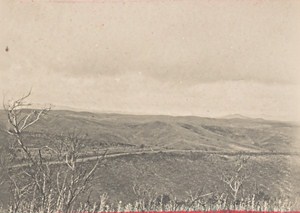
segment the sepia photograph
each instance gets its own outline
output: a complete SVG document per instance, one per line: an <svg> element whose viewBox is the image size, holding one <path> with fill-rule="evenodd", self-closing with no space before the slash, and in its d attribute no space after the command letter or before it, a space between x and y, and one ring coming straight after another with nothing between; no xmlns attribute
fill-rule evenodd
<svg viewBox="0 0 300 213"><path fill-rule="evenodd" d="M71 213L232 211L287 212L300 210L300 9L300 1L295 0L78 0L0 0L0 108L0 213Z"/></svg>

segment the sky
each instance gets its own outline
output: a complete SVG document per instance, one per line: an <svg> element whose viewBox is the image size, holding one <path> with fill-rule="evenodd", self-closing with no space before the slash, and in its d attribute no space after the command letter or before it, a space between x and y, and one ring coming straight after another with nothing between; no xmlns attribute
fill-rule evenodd
<svg viewBox="0 0 300 213"><path fill-rule="evenodd" d="M57 109L74 109L90 111L141 114L192 115L210 117L218 117L230 114L241 114L247 116L283 120L300 120L298 110L300 101L300 38L300 1L294 0L247 0L243 1L235 0L98 0L91 1L82 0L0 0L0 91L7 100L22 96L32 88L31 101L36 104L52 104Z"/></svg>

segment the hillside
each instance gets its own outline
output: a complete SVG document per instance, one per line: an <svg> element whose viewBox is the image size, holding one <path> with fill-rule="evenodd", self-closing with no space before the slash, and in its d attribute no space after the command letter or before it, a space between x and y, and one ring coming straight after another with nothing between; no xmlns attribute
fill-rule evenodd
<svg viewBox="0 0 300 213"><path fill-rule="evenodd" d="M138 198L133 189L134 185L137 184L152 193L169 194L176 197L180 200L185 198L188 191L195 192L203 190L202 193L221 192L229 192L221 179L223 172L230 171L236 156L225 154L193 153L189 151L183 152L183 150L189 150L235 152L282 152L297 151L292 148L296 145L298 126L293 124L266 120L236 117L220 119L195 117L191 116L179 117L156 115L142 115L100 114L85 112L61 111L52 111L24 135L28 144L32 148L46 145L53 142L56 138L69 132L76 131L87 136L83 144L87 152L100 148L114 150L121 153L128 153L133 150L153 149L161 151L125 155L107 158L106 163L100 167L95 176L91 198L95 202L101 194L108 193L112 202L122 201L127 202L132 202ZM243 193L255 193L259 196L288 196L292 194L296 196L300 195L296 186L300 184L300 180L296 178L300 173L299 165L294 162L300 162L291 156L262 155L258 156L252 156L246 169L248 177ZM5 144L11 139L4 131L6 118L2 110L0 116L0 144ZM8 198L4 193L0 193L0 198L6 202ZM169 150L181 150L181 152L166 152Z"/></svg>
<svg viewBox="0 0 300 213"><path fill-rule="evenodd" d="M95 197L99 197L100 193L108 192L112 199L116 201L121 200L125 202L132 202L138 197L134 193L133 188L134 184L141 185L151 192L156 192L160 194L170 194L177 197L180 200L184 199L189 191L195 193L200 190L204 194L212 192L228 192L226 186L221 180L223 172L230 170L236 158L232 157L204 154L184 154L180 155L176 154L157 154L149 155L121 157L109 160L98 172L94 181L95 191L94 189ZM246 168L246 173L248 176L243 189L245 194L261 193L261 195L269 196L272 195L273 197L287 195L291 192L291 173L288 167L288 158L284 157L262 157L251 158Z"/></svg>
<svg viewBox="0 0 300 213"><path fill-rule="evenodd" d="M110 114L100 114L85 112L61 111L52 111L32 129L28 129L30 134L35 133L35 137L29 142L39 144L43 141L51 140L55 136L65 134L72 131L76 131L87 135L88 140L85 145L89 147L141 147L139 146L175 149L190 149L216 151L290 151L290 147L296 139L296 133L299 127L295 125L287 123L254 119L219 119L195 117L191 116L179 117L152 115L132 115ZM1 111L0 118L0 124L3 130L6 120L3 111ZM1 130L0 135L1 142L7 140L7 136L5 132Z"/></svg>

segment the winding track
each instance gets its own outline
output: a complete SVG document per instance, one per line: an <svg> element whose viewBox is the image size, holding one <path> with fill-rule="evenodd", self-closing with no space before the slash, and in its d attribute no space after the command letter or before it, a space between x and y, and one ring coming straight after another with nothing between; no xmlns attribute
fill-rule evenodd
<svg viewBox="0 0 300 213"><path fill-rule="evenodd" d="M287 156L297 155L299 157L300 153L294 152L236 152L214 151L192 150L184 150L172 149L168 150L164 149L158 150L148 150L150 149L144 150L140 149L133 152L111 153L107 153L104 158L113 158L131 155L142 155L147 154L168 153L180 154L189 153L197 153L210 154L221 155L236 156L240 155L249 156L265 156L267 155L272 156L276 155ZM103 155L106 150L101 150L104 152L100 155L83 157L77 160L79 161L76 162L82 162L93 161L103 157ZM22 164L18 164L13 166L12 168L18 168L28 166L31 164L29 163L26 163ZM54 165L65 164L65 162L63 161L53 161L49 162L50 165Z"/></svg>

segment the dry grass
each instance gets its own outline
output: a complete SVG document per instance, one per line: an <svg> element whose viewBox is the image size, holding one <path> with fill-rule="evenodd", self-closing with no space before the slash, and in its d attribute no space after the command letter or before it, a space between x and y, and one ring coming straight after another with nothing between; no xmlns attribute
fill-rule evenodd
<svg viewBox="0 0 300 213"><path fill-rule="evenodd" d="M153 211L157 212L166 211L205 211L228 210L235 210L258 211L268 211L285 212L293 210L293 206L292 202L286 199L278 199L267 201L260 201L256 200L255 196L250 196L246 198L240 200L239 202L235 203L226 200L226 196L221 196L217 199L213 201L205 200L207 201L199 200L192 203L190 200L186 200L183 202L178 202L175 198L164 203L164 196L158 197L158 199L152 200L139 200L133 203L125 204L121 202L114 205L109 203L108 196L104 195L100 197L99 202L92 204L80 204L78 208L73 208L68 212L74 212L78 213L83 212L87 213L104 212L146 212ZM63 212L59 209L34 209L34 202L30 203L22 203L19 208L17 212L13 212L9 207L8 209L2 208L0 209L0 213L50 213Z"/></svg>

